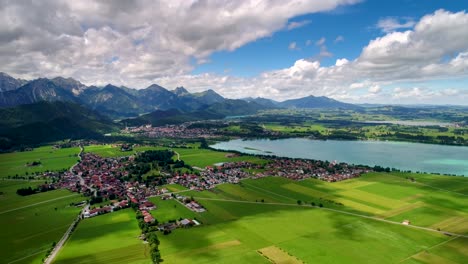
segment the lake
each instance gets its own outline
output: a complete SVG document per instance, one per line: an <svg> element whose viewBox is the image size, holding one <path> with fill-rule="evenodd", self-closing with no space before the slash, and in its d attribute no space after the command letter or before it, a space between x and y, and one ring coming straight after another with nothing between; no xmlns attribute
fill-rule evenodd
<svg viewBox="0 0 468 264"><path fill-rule="evenodd" d="M245 140L239 139L218 143L211 146L216 149L229 150L233 150L245 153L271 155L294 158L301 158L345 162L355 164L363 164L372 166L377 165L405 170L449 174L463 175L468 176L468 147L399 142L371 141L352 141L330 140L324 141L301 138L292 138L288 139L271 140L267 139Z"/></svg>

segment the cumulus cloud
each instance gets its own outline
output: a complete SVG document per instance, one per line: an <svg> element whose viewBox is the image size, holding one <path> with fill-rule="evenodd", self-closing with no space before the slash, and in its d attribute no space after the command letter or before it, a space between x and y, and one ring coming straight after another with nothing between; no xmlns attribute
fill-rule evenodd
<svg viewBox="0 0 468 264"><path fill-rule="evenodd" d="M299 22L293 21L294 22L289 22L287 26L287 30L291 30L305 26L311 23L311 21L309 20L304 20L302 21L297 21Z"/></svg>
<svg viewBox="0 0 468 264"><path fill-rule="evenodd" d="M444 92L429 89L393 91L385 88L390 84L448 78L468 78L468 14L464 11L454 13L442 10L426 15L412 25L405 21L396 20L398 27L388 21L380 24L386 34L369 42L357 58L340 58L332 66L322 66L319 61L321 57L333 55L326 49L324 38L318 42L320 49L319 57L298 60L290 67L265 72L255 77L240 77L212 74L189 74L198 63L206 63L213 52L225 50L231 51L258 39L271 36L277 31L297 28L302 22L290 22L291 18L310 13L328 11L342 5L354 3L358 0L308 1L304 0L282 1L156 1L149 0L123 1L50 0L46 1L0 1L0 70L21 78L50 77L58 76L73 77L87 84L102 85L108 83L140 88L156 83L172 88L183 85L193 92L211 88L229 97L261 96L276 99L295 98L311 94L329 96L339 99L357 101L367 97L386 99L403 100L405 94L412 93L416 97L419 93L426 98L439 96L465 98L467 94L454 87ZM344 41L339 35L334 42Z"/></svg>
<svg viewBox="0 0 468 264"><path fill-rule="evenodd" d="M263 96L275 99L284 99L295 98L308 95L322 95L349 101L361 101L368 98L384 103L389 102L398 103L407 100L428 100L436 98L450 98L455 102L460 102L460 88L454 88L443 92L428 88L414 87L412 89L392 90L385 89L386 86L402 83L415 82L429 82L436 79L467 78L468 72L468 15L464 11L455 13L439 10L420 19L413 29L402 32L392 32L370 41L368 45L364 47L358 58L351 60L344 58L338 59L333 66L322 66L319 61L302 59L297 61L291 67L267 72L253 78L229 78L220 85L219 76L205 76L202 86L199 79L197 89L214 87L222 94L234 97L249 96ZM210 79L216 80L211 83Z"/></svg>
<svg viewBox="0 0 468 264"><path fill-rule="evenodd" d="M383 32L387 33L392 32L399 29L404 29L411 28L417 23L411 19L403 19L403 21L397 18L393 17L386 17L388 18L383 18L379 20L377 24L377 28L381 29Z"/></svg>
<svg viewBox="0 0 468 264"><path fill-rule="evenodd" d="M301 15L332 10L340 5L354 4L357 0L310 1L305 0L283 1L268 0L262 1L181 1L173 0L169 1L137 0L133 1L48 0L44 1L0 1L0 70L24 78L32 78L42 76L50 77L59 75L76 78L88 84L100 84L109 82L140 88L161 77L184 75L191 71L196 64L206 63L213 52L224 50L232 51L246 44L261 38L268 37L280 30L289 30L306 25L311 21L290 22L291 19Z"/></svg>

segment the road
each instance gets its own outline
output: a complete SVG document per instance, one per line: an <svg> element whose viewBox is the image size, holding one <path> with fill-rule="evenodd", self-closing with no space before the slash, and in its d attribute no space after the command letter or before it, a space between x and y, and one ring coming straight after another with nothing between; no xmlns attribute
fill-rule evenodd
<svg viewBox="0 0 468 264"><path fill-rule="evenodd" d="M173 150L173 151L177 156L177 160L180 161L180 157L179 153Z"/></svg>
<svg viewBox="0 0 468 264"><path fill-rule="evenodd" d="M76 226L80 220L81 216L84 212L84 211L89 209L89 205L86 205L82 210L75 220L70 226L59 242L56 245L48 257L45 259L44 264L48 264L52 263L52 262L60 250L68 239L72 232L74 226Z"/></svg>
<svg viewBox="0 0 468 264"><path fill-rule="evenodd" d="M90 186L86 185L85 181L84 180L80 174L77 174L80 180L80 184L83 186L87 187L89 189L93 192L95 197L97 196L97 189L93 188ZM74 167L78 165L81 161L82 159L82 155L84 150L83 146L80 146L81 151L80 152L78 156L79 156L80 161L79 161L75 164L69 169L70 173L74 174L73 169Z"/></svg>

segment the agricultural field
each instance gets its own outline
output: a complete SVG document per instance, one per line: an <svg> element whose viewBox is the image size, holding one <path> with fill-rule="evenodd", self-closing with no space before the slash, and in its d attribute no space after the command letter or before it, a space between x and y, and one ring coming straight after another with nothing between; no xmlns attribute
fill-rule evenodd
<svg viewBox="0 0 468 264"><path fill-rule="evenodd" d="M161 243L160 248L163 259L169 263L269 263L269 259L286 260L290 263L361 263L365 262L380 263L466 263L468 259L468 239L455 235L447 236L436 229L468 236L468 197L457 191L462 183L467 184L468 178L400 173L393 174L371 173L356 179L333 183L310 179L299 182L277 177L271 177L255 180L243 180L239 185L223 184L212 190L200 192L190 191L183 194L197 199L208 211L195 216L202 222L201 226L189 229L179 229L166 236L160 236ZM177 214L170 203L164 208L166 201L155 201L163 210L172 209L173 219ZM432 186L443 182L444 190L436 189ZM402 220L412 221L410 226L401 225ZM412 226L428 227L435 231L418 229ZM394 221L392 225L378 219ZM414 182L406 178L413 177ZM157 214L158 208L152 214Z"/></svg>
<svg viewBox="0 0 468 264"><path fill-rule="evenodd" d="M56 171L69 169L72 165L76 163L78 159L77 155L79 154L80 150L78 147L71 148L55 149L50 146L43 146L30 151L6 153L0 154L0 178L19 176L27 176L37 172ZM41 163L34 166L30 165L35 161Z"/></svg>
<svg viewBox="0 0 468 264"><path fill-rule="evenodd" d="M173 150L179 153L181 159L187 164L198 167L203 168L217 163L228 162L246 161L254 163L262 163L267 162L261 158L250 156L242 156L228 157L229 152L223 152L215 151L208 149L194 149L174 148Z"/></svg>
<svg viewBox="0 0 468 264"><path fill-rule="evenodd" d="M15 193L17 189L31 186L34 187L43 182L35 182L13 181L2 180L0 183L0 234L0 258L3 263L40 263L41 259L45 257L45 252L51 248L53 242L58 242L82 209L71 205L70 207L70 203L79 202L85 199L78 194L63 190L58 190L26 196L20 196Z"/></svg>
<svg viewBox="0 0 468 264"><path fill-rule="evenodd" d="M149 150L163 150L170 149L180 154L180 159L189 165L203 168L218 163L225 162L248 161L255 163L261 163L265 162L263 159L250 156L245 156L227 157L228 152L221 152L208 149L201 149L196 147L192 148L174 148L151 146L141 146L133 148L133 151L121 151L118 146L108 145L94 145L85 147L85 152L91 152L103 157L111 157L128 156L138 152ZM173 157L177 159L177 156Z"/></svg>
<svg viewBox="0 0 468 264"><path fill-rule="evenodd" d="M53 263L72 263L127 263L150 264L149 250L148 245L138 238L141 233L135 218L135 214L132 209L125 209L119 211L87 219L82 220L62 249Z"/></svg>
<svg viewBox="0 0 468 264"><path fill-rule="evenodd" d="M145 146L134 147L132 151L121 151L120 146L116 145L92 145L88 146L85 146L85 152L95 153L96 154L102 157L116 157L129 156L135 154L135 153L150 150L157 150L166 149L161 147Z"/></svg>
<svg viewBox="0 0 468 264"><path fill-rule="evenodd" d="M151 213L156 220L161 223L165 223L171 220L179 220L179 218L188 218L192 219L200 217L198 213L193 212L180 203L174 199L164 201L158 197L154 197L149 200L154 203L157 207L157 209L151 211Z"/></svg>

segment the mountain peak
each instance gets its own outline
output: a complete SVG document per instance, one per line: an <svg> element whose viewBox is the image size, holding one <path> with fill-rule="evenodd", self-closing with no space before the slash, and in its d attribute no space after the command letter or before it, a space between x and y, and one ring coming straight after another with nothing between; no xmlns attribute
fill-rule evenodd
<svg viewBox="0 0 468 264"><path fill-rule="evenodd" d="M354 109L359 108L358 106L338 101L334 99L324 96L317 97L317 96L310 95L305 97L296 99L287 100L280 103L280 107L293 108L335 108L350 109Z"/></svg>
<svg viewBox="0 0 468 264"><path fill-rule="evenodd" d="M144 89L142 90L146 90L161 91L166 91L168 90L163 87L157 84L151 84L151 85Z"/></svg>
<svg viewBox="0 0 468 264"><path fill-rule="evenodd" d="M14 90L20 87L26 83L28 82L25 80L17 79L3 72L0 72L0 92L2 92Z"/></svg>
<svg viewBox="0 0 468 264"><path fill-rule="evenodd" d="M190 94L188 90L187 91L184 87L180 86L182 87L178 87L172 91L176 94L176 95L181 96Z"/></svg>

